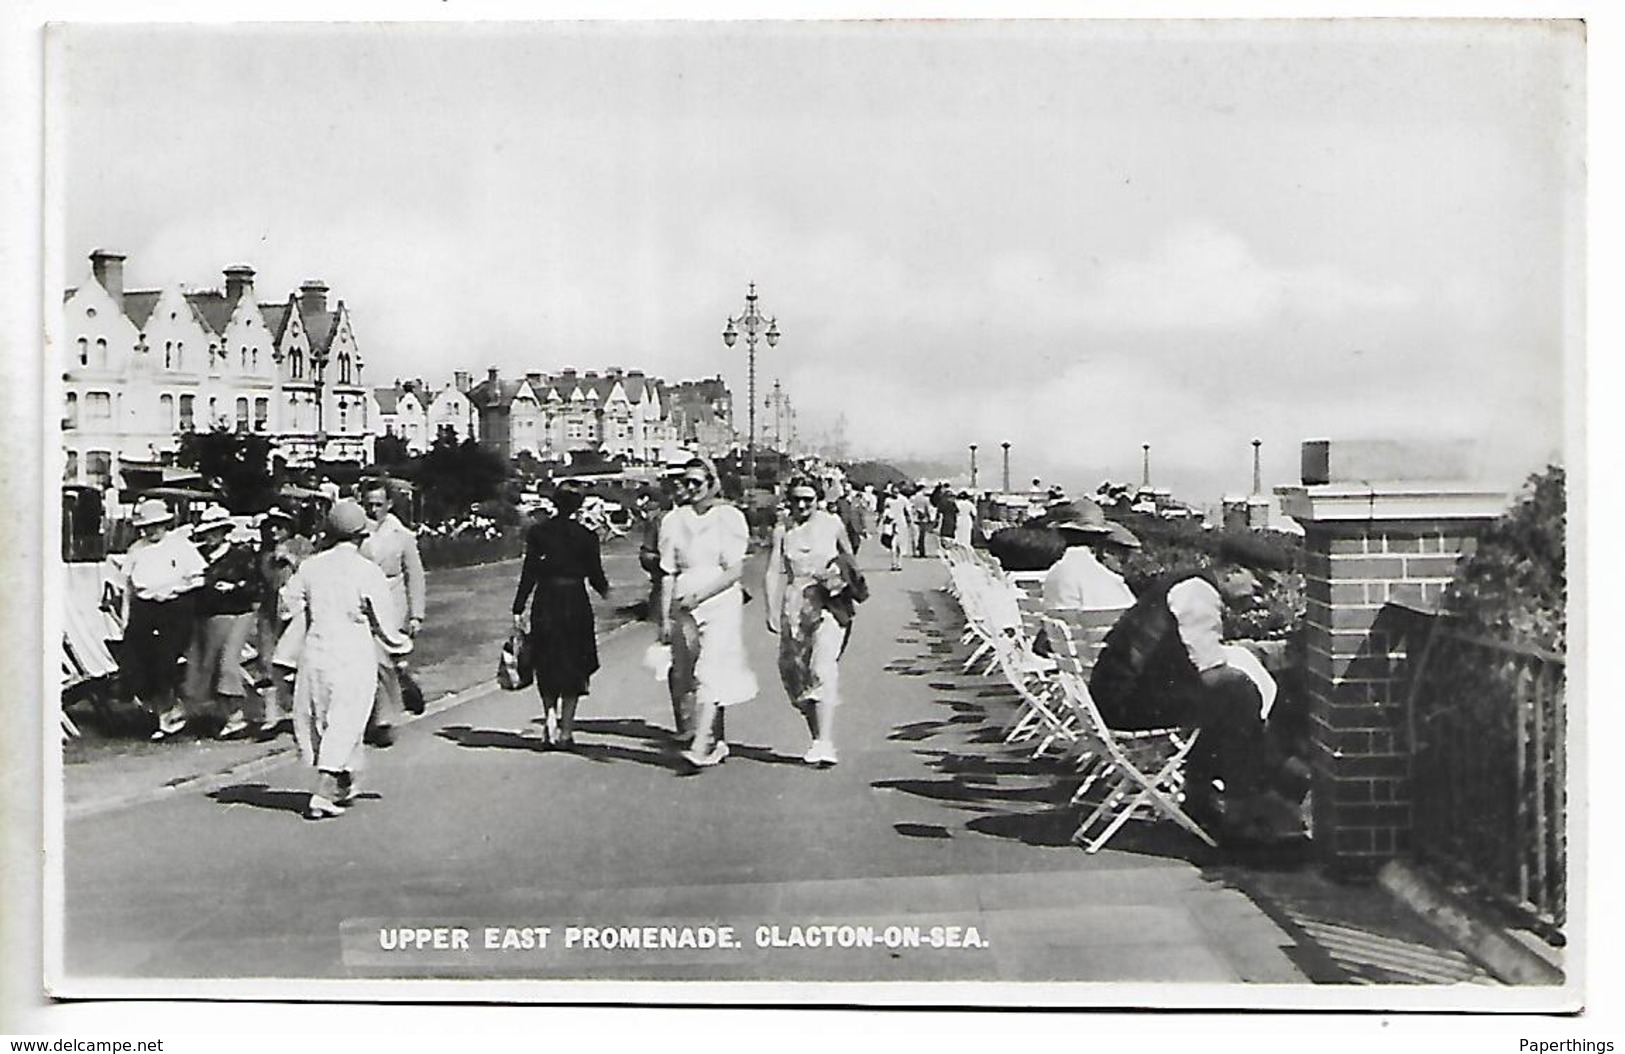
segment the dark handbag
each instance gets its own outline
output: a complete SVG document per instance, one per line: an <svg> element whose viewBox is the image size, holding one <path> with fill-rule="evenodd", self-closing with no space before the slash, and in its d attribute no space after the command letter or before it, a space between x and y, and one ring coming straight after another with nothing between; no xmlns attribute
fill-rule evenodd
<svg viewBox="0 0 1625 1054"><path fill-rule="evenodd" d="M523 631L515 630L503 644L499 657L497 680L500 687L510 691L522 690L532 685L534 676L528 638Z"/></svg>
<svg viewBox="0 0 1625 1054"><path fill-rule="evenodd" d="M426 706L425 696L421 687L407 668L398 665L395 672L401 689L401 697L404 708L412 714L420 714L424 713Z"/></svg>
<svg viewBox="0 0 1625 1054"><path fill-rule="evenodd" d="M836 563L845 584L842 592L854 603L861 603L867 600L870 594L866 579L857 565L855 557L845 552L837 552Z"/></svg>

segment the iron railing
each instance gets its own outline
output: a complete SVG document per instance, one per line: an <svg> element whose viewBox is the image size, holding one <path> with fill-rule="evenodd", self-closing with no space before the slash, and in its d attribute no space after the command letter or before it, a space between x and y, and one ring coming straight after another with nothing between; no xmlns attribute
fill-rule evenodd
<svg viewBox="0 0 1625 1054"><path fill-rule="evenodd" d="M1411 848L1418 857L1484 899L1511 911L1517 920L1553 943L1562 943L1567 901L1565 656L1529 645L1489 639L1462 631L1443 617L1425 617L1418 624L1420 653L1412 674L1409 702L1413 820Z"/></svg>

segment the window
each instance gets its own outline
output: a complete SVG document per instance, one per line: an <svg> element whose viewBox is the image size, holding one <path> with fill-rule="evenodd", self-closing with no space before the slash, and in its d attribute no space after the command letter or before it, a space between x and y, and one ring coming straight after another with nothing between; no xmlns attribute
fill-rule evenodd
<svg viewBox="0 0 1625 1054"><path fill-rule="evenodd" d="M349 355L339 355L340 381L341 384L351 384L351 360Z"/></svg>
<svg viewBox="0 0 1625 1054"><path fill-rule="evenodd" d="M78 455L76 451L68 450L66 456L63 477L63 482L76 482L78 475Z"/></svg>
<svg viewBox="0 0 1625 1054"><path fill-rule="evenodd" d="M96 354L93 361L96 368L104 369L108 367L107 342L105 338L97 338L95 348Z"/></svg>
<svg viewBox="0 0 1625 1054"><path fill-rule="evenodd" d="M264 397L257 397L254 401L254 430L263 432L268 426L269 398Z"/></svg>
<svg viewBox="0 0 1625 1054"><path fill-rule="evenodd" d="M66 430L71 430L78 427L78 397L76 393L70 392L66 394L66 403L62 427Z"/></svg>
<svg viewBox="0 0 1625 1054"><path fill-rule="evenodd" d="M88 346L88 339L84 337L80 337L77 341L78 360L80 366L88 366L89 361Z"/></svg>
<svg viewBox="0 0 1625 1054"><path fill-rule="evenodd" d="M194 414L195 396L188 394L180 395L179 406L179 430L184 431L195 431L195 418Z"/></svg>
<svg viewBox="0 0 1625 1054"><path fill-rule="evenodd" d="M110 421L112 417L112 409L110 395L104 392L86 393L85 402L86 419L94 421Z"/></svg>
<svg viewBox="0 0 1625 1054"><path fill-rule="evenodd" d="M250 365L253 370L258 371L258 348L255 347L250 350Z"/></svg>
<svg viewBox="0 0 1625 1054"><path fill-rule="evenodd" d="M174 396L166 393L160 396L160 403L159 414L160 428L165 431L172 432L176 431Z"/></svg>
<svg viewBox="0 0 1625 1054"><path fill-rule="evenodd" d="M240 369L246 370L248 366L248 350L246 346L240 346Z"/></svg>
<svg viewBox="0 0 1625 1054"><path fill-rule="evenodd" d="M205 422L208 427L212 428L219 422L220 418L218 406L218 398L212 395L208 398L207 407L207 414Z"/></svg>
<svg viewBox="0 0 1625 1054"><path fill-rule="evenodd" d="M165 341L164 366L165 369L171 369L175 367L173 345L172 341Z"/></svg>
<svg viewBox="0 0 1625 1054"><path fill-rule="evenodd" d="M238 397L235 402L236 430L240 432L247 431L249 426L249 400L245 397Z"/></svg>
<svg viewBox="0 0 1625 1054"><path fill-rule="evenodd" d="M85 457L85 482L103 489L110 486L112 481L111 462L111 453L107 451L88 451Z"/></svg>
<svg viewBox="0 0 1625 1054"><path fill-rule="evenodd" d="M183 342L177 341L175 345L175 369L184 369L184 346Z"/></svg>
<svg viewBox="0 0 1625 1054"><path fill-rule="evenodd" d="M300 379L303 375L304 363L303 352L296 347L290 350L289 360L290 362L290 376L294 379Z"/></svg>
<svg viewBox="0 0 1625 1054"><path fill-rule="evenodd" d="M339 429L340 433L344 433L348 431L347 422L349 405L346 400L340 399L337 404L339 419Z"/></svg>

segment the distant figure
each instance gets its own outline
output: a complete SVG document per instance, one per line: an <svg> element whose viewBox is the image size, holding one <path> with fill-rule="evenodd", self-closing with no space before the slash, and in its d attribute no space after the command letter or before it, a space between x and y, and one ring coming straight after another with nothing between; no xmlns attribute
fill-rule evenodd
<svg viewBox="0 0 1625 1054"><path fill-rule="evenodd" d="M972 545L976 531L976 506L969 491L960 491L954 501L955 516L954 538L967 546Z"/></svg>
<svg viewBox="0 0 1625 1054"><path fill-rule="evenodd" d="M918 558L927 557L927 538L935 517L930 494L923 486L915 484L910 495L910 502L913 514L914 534L913 546L914 556Z"/></svg>
<svg viewBox="0 0 1625 1054"><path fill-rule="evenodd" d="M912 507L907 498L888 484L883 500L880 515L880 535L883 546L890 555L890 570L901 570L903 556L910 548L913 534Z"/></svg>

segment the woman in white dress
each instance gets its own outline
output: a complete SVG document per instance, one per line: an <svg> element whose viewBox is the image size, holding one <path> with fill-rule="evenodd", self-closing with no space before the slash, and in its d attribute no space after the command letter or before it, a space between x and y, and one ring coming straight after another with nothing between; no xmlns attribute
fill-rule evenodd
<svg viewBox="0 0 1625 1054"><path fill-rule="evenodd" d="M880 515L882 541L890 556L890 570L902 569L902 559L912 543L913 525L912 521L913 511L908 499L900 492L888 485L882 503Z"/></svg>
<svg viewBox="0 0 1625 1054"><path fill-rule="evenodd" d="M714 465L703 457L688 461L678 482L688 500L661 520L659 543L660 563L668 587L662 591L661 639L672 646L672 690L683 700L677 711L694 713L694 728L676 730L679 740L692 734L692 743L681 756L700 769L718 764L728 756L723 717L725 708L756 697L758 682L746 662L743 641L743 592L739 582L750 535L743 512L720 498L720 480Z"/></svg>
<svg viewBox="0 0 1625 1054"><path fill-rule="evenodd" d="M831 600L845 589L845 577L837 562L840 555L852 556L847 536L839 517L821 508L821 496L815 482L805 478L793 480L786 490L787 520L775 529L766 575L767 627L779 636L778 668L788 697L807 723L812 742L803 759L808 765L834 765L838 759L833 738L833 718L838 702L838 661L848 633L831 609Z"/></svg>
<svg viewBox="0 0 1625 1054"><path fill-rule="evenodd" d="M316 787L305 814L309 820L339 816L356 795L356 777L363 764L363 739L377 684L375 637L390 654L403 655L411 651L411 639L401 629L384 571L357 550L369 527L364 510L352 500L335 502L326 524L332 547L305 560L280 594L282 614L290 621L285 637L299 642L293 704L295 736L303 761L317 769ZM284 649L279 646L277 662L285 662Z"/></svg>

